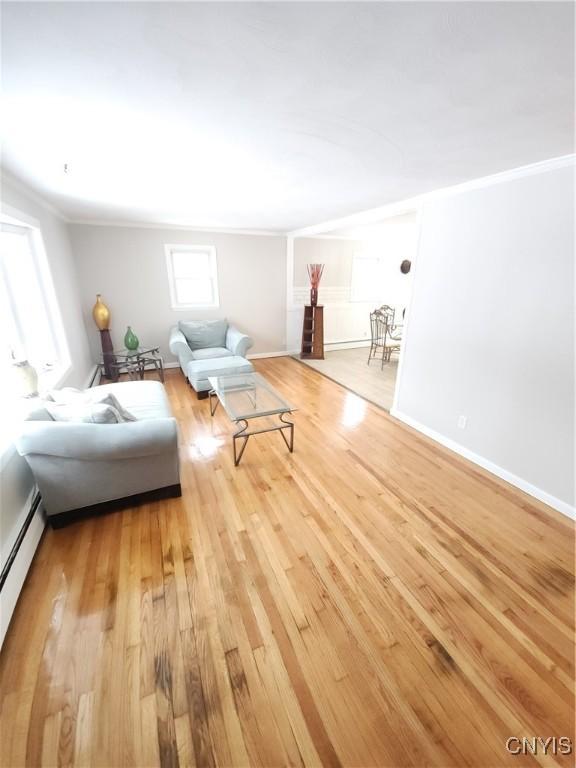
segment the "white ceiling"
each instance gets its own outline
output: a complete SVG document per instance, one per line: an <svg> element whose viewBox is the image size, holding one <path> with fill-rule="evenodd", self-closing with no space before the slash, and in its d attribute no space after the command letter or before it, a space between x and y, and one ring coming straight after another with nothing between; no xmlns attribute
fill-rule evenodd
<svg viewBox="0 0 576 768"><path fill-rule="evenodd" d="M330 237L341 239L347 239L368 242L377 242L381 240L385 240L389 237L391 232L408 229L416 231L417 215L415 211L396 215L365 224L349 227L341 227L329 230L322 234L316 236L321 238Z"/></svg>
<svg viewBox="0 0 576 768"><path fill-rule="evenodd" d="M573 152L573 7L571 3L434 3L398 2L376 3L7 3L3 4L3 163L7 170L33 186L72 219L170 223L206 227L289 230L377 206L470 179Z"/></svg>

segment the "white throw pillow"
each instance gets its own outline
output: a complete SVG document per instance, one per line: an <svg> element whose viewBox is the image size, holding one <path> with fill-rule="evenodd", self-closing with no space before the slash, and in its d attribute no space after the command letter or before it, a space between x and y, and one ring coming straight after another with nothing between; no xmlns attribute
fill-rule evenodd
<svg viewBox="0 0 576 768"><path fill-rule="evenodd" d="M46 408L46 403L43 399L36 397L21 402L22 410L22 415L25 421L51 421L53 420Z"/></svg>
<svg viewBox="0 0 576 768"><path fill-rule="evenodd" d="M127 422L138 421L135 417L121 405L116 396L112 392L103 393L98 391L98 386L92 389L82 390L69 387L58 390L52 390L46 398L58 404L65 404L76 405L87 404L95 404L100 403L112 406L121 415L120 422Z"/></svg>
<svg viewBox="0 0 576 768"><path fill-rule="evenodd" d="M122 418L117 410L112 405L79 402L63 404L53 403L46 402L46 409L55 421L68 422L102 424L112 424L121 422Z"/></svg>
<svg viewBox="0 0 576 768"><path fill-rule="evenodd" d="M91 402L110 405L117 410L123 422L130 422L137 421L136 417L124 408L113 393L109 392L102 396L91 399Z"/></svg>

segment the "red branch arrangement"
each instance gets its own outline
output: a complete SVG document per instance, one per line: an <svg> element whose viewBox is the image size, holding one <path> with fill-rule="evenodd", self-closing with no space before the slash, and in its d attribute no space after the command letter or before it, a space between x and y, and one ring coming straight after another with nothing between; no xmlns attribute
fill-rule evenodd
<svg viewBox="0 0 576 768"><path fill-rule="evenodd" d="M324 264L308 264L307 269L310 280L311 288L318 290L319 285L322 275L324 267Z"/></svg>
<svg viewBox="0 0 576 768"><path fill-rule="evenodd" d="M307 269L311 286L311 305L316 307L318 298L318 289L324 266L323 264L308 264Z"/></svg>

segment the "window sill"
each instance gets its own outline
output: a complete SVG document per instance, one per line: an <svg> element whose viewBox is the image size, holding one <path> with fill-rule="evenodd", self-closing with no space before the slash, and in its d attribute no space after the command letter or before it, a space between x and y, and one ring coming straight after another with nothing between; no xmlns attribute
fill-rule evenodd
<svg viewBox="0 0 576 768"><path fill-rule="evenodd" d="M38 386L40 393L45 392L50 389L54 389L62 385L72 371L72 365L69 363L63 367L61 366L51 371L40 374Z"/></svg>
<svg viewBox="0 0 576 768"><path fill-rule="evenodd" d="M190 305L181 305L177 306L171 305L171 309L174 311L187 311L185 312L193 311L197 311L215 309L220 309L220 303L213 303L215 304L210 304L196 305L198 304Z"/></svg>

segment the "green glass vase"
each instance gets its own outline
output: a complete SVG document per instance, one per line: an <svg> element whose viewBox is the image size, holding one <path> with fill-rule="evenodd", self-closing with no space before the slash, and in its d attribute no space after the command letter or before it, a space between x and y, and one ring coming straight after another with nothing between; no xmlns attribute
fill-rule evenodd
<svg viewBox="0 0 576 768"><path fill-rule="evenodd" d="M136 350L139 345L139 340L132 330L130 326L128 326L127 331L124 338L124 344L127 350Z"/></svg>

